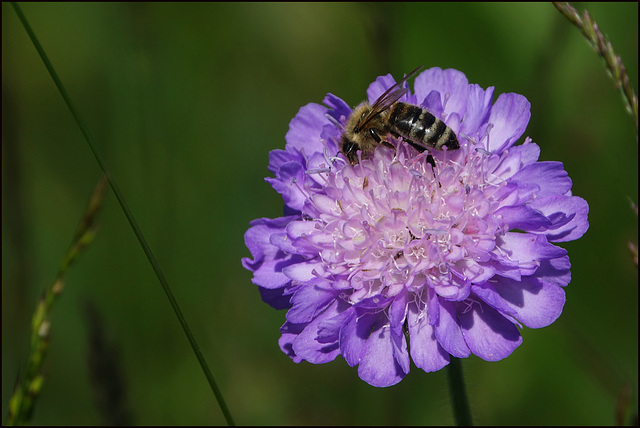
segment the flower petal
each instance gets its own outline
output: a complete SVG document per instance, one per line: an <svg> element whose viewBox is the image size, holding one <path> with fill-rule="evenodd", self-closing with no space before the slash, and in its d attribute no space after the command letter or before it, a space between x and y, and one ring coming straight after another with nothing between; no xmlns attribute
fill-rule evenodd
<svg viewBox="0 0 640 428"><path fill-rule="evenodd" d="M535 275L539 280L562 287L567 286L571 280L570 264L569 257L565 255L566 256L542 261Z"/></svg>
<svg viewBox="0 0 640 428"><path fill-rule="evenodd" d="M440 304L439 317L438 321L434 327L436 338L445 351L458 358L465 358L469 356L471 352L464 339L457 316L455 302L449 302L439 297Z"/></svg>
<svg viewBox="0 0 640 428"><path fill-rule="evenodd" d="M358 367L358 374L360 378L373 386L380 387L386 387L399 383L408 372L404 372L402 368L394 356L394 350L390 336L391 334L389 326L385 326L371 333L364 346L361 360ZM405 341L404 351L406 355L406 343Z"/></svg>
<svg viewBox="0 0 640 428"><path fill-rule="evenodd" d="M520 183L527 184L536 184L540 189L537 194L538 197L543 197L551 195L564 195L572 188L572 182L564 168L562 162L554 162L546 161L533 163L526 166L513 175L510 180Z"/></svg>
<svg viewBox="0 0 640 428"><path fill-rule="evenodd" d="M529 328L539 328L547 326L554 322L561 315L565 300L565 291L557 285L542 281L535 277L526 277L517 282L502 277L490 284L483 284L478 286L485 289L487 293L492 293L499 296L513 311L513 316Z"/></svg>
<svg viewBox="0 0 640 428"><path fill-rule="evenodd" d="M468 96L465 113L461 123L460 133L478 140L481 138L478 132L481 126L487 122L490 114L494 88L490 87L484 90L477 84L473 84L469 86Z"/></svg>
<svg viewBox="0 0 640 428"><path fill-rule="evenodd" d="M416 77L414 85L415 92L417 100L423 100L434 91L440 94L440 102L444 108L444 114L447 116L454 112L461 116L465 114L468 101L469 88L468 81L464 73L454 69L442 69L437 67L433 67L425 71Z"/></svg>
<svg viewBox="0 0 640 428"><path fill-rule="evenodd" d="M299 218L299 216L291 216L287 217L282 217L274 219L262 218L254 220L250 223L250 227L244 235L245 243L254 258L253 262L247 258L242 259L243 266L249 270L253 270L254 266L267 258L273 258L278 252L278 248L273 246L270 242L270 238L273 233L278 233L282 232L288 223Z"/></svg>
<svg viewBox="0 0 640 428"><path fill-rule="evenodd" d="M540 153L540 147L536 144L531 142L531 139L527 137L522 145L519 145L510 149L510 151L517 150L521 152L522 165L525 166L533 163L537 161L539 157Z"/></svg>
<svg viewBox="0 0 640 428"><path fill-rule="evenodd" d="M339 339L341 354L347 363L352 367L360 363L361 358L366 340L369 335L365 333L367 328L375 322L375 318L370 316L358 319L354 311L344 322L340 331Z"/></svg>
<svg viewBox="0 0 640 428"><path fill-rule="evenodd" d="M258 219L251 222L251 226L245 234L245 243L254 257L254 261L247 258L242 259L243 266L247 269L253 271L254 275L252 279L253 283L262 287L270 289L284 287L290 282L290 278L283 274L282 270L289 265L298 263L301 261L300 257L284 253L277 247L271 244L270 240L272 235L276 233L281 233L286 225L293 219L300 218L297 216L292 216L273 219Z"/></svg>
<svg viewBox="0 0 640 428"><path fill-rule="evenodd" d="M298 335L302 331L306 324L294 324L287 322L280 328L281 336L278 343L282 351L288 356L296 363L300 363L303 359L295 354L293 350L293 342Z"/></svg>
<svg viewBox="0 0 640 428"><path fill-rule="evenodd" d="M326 343L317 340L318 336L319 326L325 319L329 319L337 315L338 302L333 299L333 302L316 316L310 323L306 324L304 328L292 342L292 349L296 355L314 364L322 364L333 360L340 352L338 341Z"/></svg>
<svg viewBox="0 0 640 428"><path fill-rule="evenodd" d="M300 152L308 155L314 152L323 152L323 146L320 140L320 136L324 125L331 123L325 115L329 109L316 103L309 103L301 108L290 123L288 132L285 137L287 150L298 149Z"/></svg>
<svg viewBox="0 0 640 428"><path fill-rule="evenodd" d="M490 131L488 144L486 148L489 152L501 153L507 148L511 147L524 132L531 116L530 111L530 103L524 96L513 93L500 94L492 108L489 119L489 123L493 125Z"/></svg>
<svg viewBox="0 0 640 428"><path fill-rule="evenodd" d="M334 118L338 122L345 122L348 117L351 113L351 109L347 103L340 98L330 93L329 92L323 100L323 104L329 107L331 109L326 113Z"/></svg>
<svg viewBox="0 0 640 428"><path fill-rule="evenodd" d="M302 287L298 288L296 292L291 296L290 303L293 305L286 315L287 320L293 323L304 323L313 321L325 308L335 300L339 293L332 288L323 279L315 278L307 283Z"/></svg>
<svg viewBox="0 0 640 428"><path fill-rule="evenodd" d="M530 205L552 220L552 225L546 233L548 240L554 242L566 242L580 238L588 229L589 225L587 218L588 218L589 207L587 202L582 198L575 196L560 196L556 195L545 198L537 198Z"/></svg>
<svg viewBox="0 0 640 428"><path fill-rule="evenodd" d="M337 310L338 314L321 322L318 327L318 333L317 340L322 343L327 343L339 341L341 328L349 321L355 312L354 308L342 300L337 300L338 305Z"/></svg>
<svg viewBox="0 0 640 428"><path fill-rule="evenodd" d="M371 105L388 89L396 83L396 82L391 73L383 76L379 76L367 89L367 97Z"/></svg>
<svg viewBox="0 0 640 428"><path fill-rule="evenodd" d="M500 216L505 225L508 225L508 229L518 229L529 232L541 231L546 229L551 226L551 222L548 218L538 211L528 206L522 205L518 205L516 206L509 206L498 209L495 213L496 216Z"/></svg>
<svg viewBox="0 0 640 428"><path fill-rule="evenodd" d="M274 246L286 253L293 254L297 254L299 253L296 247L292 244L292 240L290 238L287 233L273 233L270 238L270 243Z"/></svg>
<svg viewBox="0 0 640 428"><path fill-rule="evenodd" d="M409 299L409 294L406 289L403 289L393 300L390 306L389 313L389 320L392 330L395 335L402 335L402 329L406 318Z"/></svg>
<svg viewBox="0 0 640 428"><path fill-rule="evenodd" d="M299 183L304 183L305 178L305 162L301 153L292 151L272 151L270 154L270 161L269 170L275 174L275 178L268 177L264 179L280 194L281 194L286 205L296 210L301 211L308 195L301 189L305 188Z"/></svg>
<svg viewBox="0 0 640 428"><path fill-rule="evenodd" d="M291 307L290 301L291 293L291 289L285 287L270 289L259 286L258 287L262 300L277 310L288 309Z"/></svg>
<svg viewBox="0 0 640 428"><path fill-rule="evenodd" d="M291 279L284 274L283 270L292 265L294 266L299 264L304 261L298 256L285 255L287 256L281 259L268 260L261 263L259 268L254 271L252 282L257 285L269 289L275 289L287 286L291 283Z"/></svg>
<svg viewBox="0 0 640 428"><path fill-rule="evenodd" d="M407 317L410 339L410 347L411 357L415 365L427 372L431 372L439 370L449 363L449 353L445 351L436 338L434 328L428 323L428 317L424 316L420 317L419 310L412 304L413 309L408 312Z"/></svg>
<svg viewBox="0 0 640 428"><path fill-rule="evenodd" d="M528 233L518 233L508 232L503 235L496 238L496 242L506 257L500 260L506 264L512 264L515 262L520 269L522 275L529 275L533 274L539 265L541 260L558 258L566 255L566 250L549 243L544 235L539 235Z"/></svg>
<svg viewBox="0 0 640 428"><path fill-rule="evenodd" d="M469 306L465 307L465 302L458 303L460 324L462 333L467 344L472 353L487 361L498 361L510 355L522 342L522 338L515 325L490 306L482 302L473 303Z"/></svg>
<svg viewBox="0 0 640 428"><path fill-rule="evenodd" d="M292 280L306 283L317 277L316 276L313 271L319 272L324 271L324 264L320 261L315 261L313 262L307 261L304 262L291 264L282 268L282 273L287 277Z"/></svg>

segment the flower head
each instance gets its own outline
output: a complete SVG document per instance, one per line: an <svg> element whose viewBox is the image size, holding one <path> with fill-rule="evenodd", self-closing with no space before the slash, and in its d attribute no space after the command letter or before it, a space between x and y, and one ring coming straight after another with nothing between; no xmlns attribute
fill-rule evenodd
<svg viewBox="0 0 640 428"><path fill-rule="evenodd" d="M461 358L474 354L489 362L505 358L522 343L519 327L541 328L553 323L561 314L570 277L568 252L552 243L578 239L588 230L586 201L571 194L572 183L561 162L538 162L540 148L527 137L522 145L515 146L530 119L530 105L526 98L515 93L501 94L493 104L493 91L468 82L463 72L432 67L415 78L414 91L403 95L402 102L418 105L445 122L455 132L460 143L460 150L432 150L421 153L400 137L387 136L390 147L381 144L371 156L351 165L339 151L340 135L352 109L339 98L329 93L322 104L304 105L291 122L285 149L271 151L269 169L276 177L265 179L283 196L285 217L254 220L244 238L253 258L243 258L243 266L253 272L253 282L259 287L263 300L278 309L288 309L279 342L281 349L296 362L326 363L341 355L350 366L358 366L359 376L374 387L395 385L409 372L411 358L416 366L430 373L448 365L450 356ZM366 91L371 104L395 82L391 75L379 77Z"/></svg>

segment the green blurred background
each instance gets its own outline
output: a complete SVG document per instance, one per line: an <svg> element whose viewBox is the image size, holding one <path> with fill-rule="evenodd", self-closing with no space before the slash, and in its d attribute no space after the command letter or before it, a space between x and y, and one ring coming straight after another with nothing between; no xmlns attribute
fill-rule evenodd
<svg viewBox="0 0 640 428"><path fill-rule="evenodd" d="M524 343L507 360L491 363L472 356L463 362L475 423L493 425L613 424L617 399L626 384L632 385L631 411L637 415L638 355L638 275L626 242L638 240L638 221L627 199L638 200L638 147L633 124L602 63L580 34L550 3L392 3L280 3L179 3L32 3L21 6L94 136L165 273L238 424L452 424L445 370L427 374L416 368L397 386L379 390L362 382L340 357L328 365L294 364L276 346L284 314L264 304L239 259L249 255L242 236L253 218L281 216L282 199L264 180L270 150L284 147L289 122L304 103L320 102L329 91L355 106L376 76L390 72L397 77L419 65L459 68L474 83L524 95L532 102L532 117L526 134L541 146L541 160L562 161L573 180L573 192L590 202L590 229L581 240L565 244L574 267L563 315L547 329L523 329ZM133 424L225 424L221 413L164 293L112 194L108 192L97 239L69 273L66 290L53 310L51 347L45 367L47 378L34 415L33 424L78 425L105 423L95 405L87 364L88 322L82 305L92 301L102 318L108 339L118 350ZM2 417L27 350L30 318L41 289L51 283L101 171L10 5L2 3ZM595 3L586 5L625 63L634 88L638 88L638 3Z"/></svg>

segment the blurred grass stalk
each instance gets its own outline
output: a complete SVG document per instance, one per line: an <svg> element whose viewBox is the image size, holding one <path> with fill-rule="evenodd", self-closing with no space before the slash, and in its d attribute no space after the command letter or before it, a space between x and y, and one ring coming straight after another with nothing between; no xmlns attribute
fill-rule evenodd
<svg viewBox="0 0 640 428"><path fill-rule="evenodd" d="M557 9L571 22L579 28L595 52L604 60L607 73L614 81L616 88L621 92L626 109L633 119L636 132L636 138L638 138L638 98L630 82L627 71L619 55L615 52L611 43L601 31L586 9L582 16L567 2L552 2ZM618 397L615 412L615 422L617 426L625 425L629 408L629 398L631 394L631 384L625 384ZM631 241L627 241L628 247L637 268L638 265L638 247ZM638 215L637 205L630 199L632 210Z"/></svg>
<svg viewBox="0 0 640 428"><path fill-rule="evenodd" d="M584 11L583 17L567 2L553 2L554 6L571 22L579 28L597 54L603 58L608 73L614 81L616 87L621 92L627 110L633 119L637 138L638 136L638 98L630 82L628 74L624 65L620 57L615 52L610 42L600 30L596 22L592 20L587 10Z"/></svg>
<svg viewBox="0 0 640 428"><path fill-rule="evenodd" d="M15 2L10 2L13 8L61 95L84 137L109 184L117 200L157 277L176 315L219 405L227 424L231 426L235 425L233 418L207 364L201 351L161 269L147 242L114 178L110 173L105 161L96 146L84 121L72 102L70 97L45 52L19 5Z"/></svg>
<svg viewBox="0 0 640 428"><path fill-rule="evenodd" d="M635 243L629 240L628 243L628 248L632 256L634 263L637 269L638 267L638 246L637 242ZM632 209L636 216L637 219L638 217L638 207L634 201L629 198L629 202Z"/></svg>
<svg viewBox="0 0 640 428"><path fill-rule="evenodd" d="M579 28L597 54L603 58L608 73L614 81L616 87L622 94L626 109L632 117L636 132L636 136L638 139L638 98L630 82L628 74L624 65L620 57L615 52L610 42L600 30L596 22L592 20L587 10L584 11L583 17L567 2L553 2L554 6L571 22ZM638 252L637 245L628 240L628 248L637 267L638 265ZM633 201L630 202L637 216L637 207Z"/></svg>
<svg viewBox="0 0 640 428"><path fill-rule="evenodd" d="M62 259L56 279L48 288L44 290L38 302L32 318L30 338L30 349L22 379L18 378L14 393L10 400L6 425L24 425L28 422L33 412L35 402L42 388L44 381L44 376L42 369L47 350L48 351L51 326L50 317L53 305L64 289L66 275L71 265L93 240L98 230L96 219L102 205L106 188L108 183L106 176L102 175L94 189L87 208L76 232L68 251Z"/></svg>

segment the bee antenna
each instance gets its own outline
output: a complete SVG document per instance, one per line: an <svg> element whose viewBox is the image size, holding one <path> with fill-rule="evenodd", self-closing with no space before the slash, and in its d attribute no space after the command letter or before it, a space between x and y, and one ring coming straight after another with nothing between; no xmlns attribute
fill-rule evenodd
<svg viewBox="0 0 640 428"><path fill-rule="evenodd" d="M340 160L340 159L337 154L335 156L331 156L327 148L325 147L323 151L324 158L328 165L332 165L336 162L334 161Z"/></svg>

